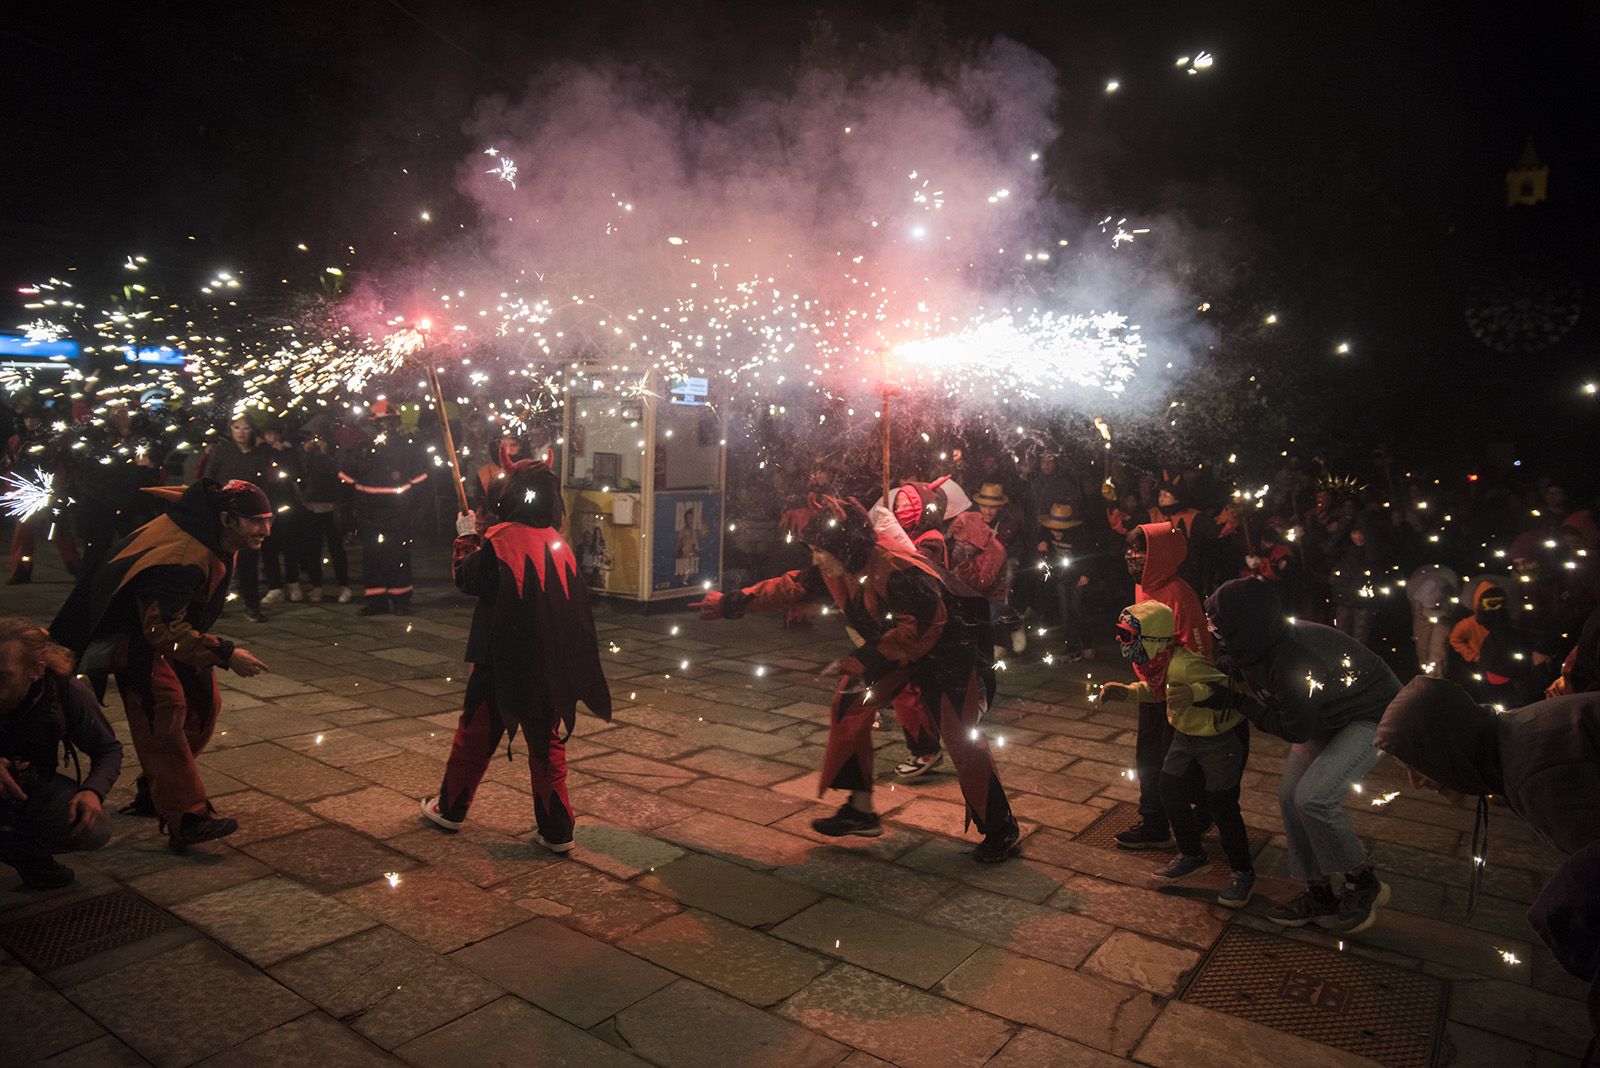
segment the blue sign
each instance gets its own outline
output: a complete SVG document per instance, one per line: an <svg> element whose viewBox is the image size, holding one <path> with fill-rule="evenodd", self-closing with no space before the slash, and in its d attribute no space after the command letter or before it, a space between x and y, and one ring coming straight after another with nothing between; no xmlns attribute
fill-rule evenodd
<svg viewBox="0 0 1600 1068"><path fill-rule="evenodd" d="M126 363L149 364L168 366L184 366L187 362L187 356L178 349L168 346L140 347L136 350L131 346L123 346L124 359Z"/></svg>
<svg viewBox="0 0 1600 1068"><path fill-rule="evenodd" d="M70 340L36 340L10 335L0 335L0 357L36 360L48 360L75 359L79 357L81 349L78 343Z"/></svg>

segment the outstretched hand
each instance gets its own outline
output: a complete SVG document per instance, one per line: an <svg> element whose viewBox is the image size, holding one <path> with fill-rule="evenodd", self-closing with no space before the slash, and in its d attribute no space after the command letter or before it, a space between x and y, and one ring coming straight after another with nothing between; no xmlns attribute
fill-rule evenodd
<svg viewBox="0 0 1600 1068"><path fill-rule="evenodd" d="M722 619L722 602L724 595L719 591L711 591L706 593L702 599L691 603L689 607L699 610L700 618L704 620L715 620Z"/></svg>
<svg viewBox="0 0 1600 1068"><path fill-rule="evenodd" d="M476 516L470 512L458 512L455 523L456 535L459 537L472 535L480 533Z"/></svg>
<svg viewBox="0 0 1600 1068"><path fill-rule="evenodd" d="M1108 682L1101 685L1099 692L1099 699L1101 703L1108 703L1127 702L1132 700L1133 687L1122 683Z"/></svg>
<svg viewBox="0 0 1600 1068"><path fill-rule="evenodd" d="M243 649L235 649L229 660L229 669L241 677L251 677L269 671L268 666L253 654Z"/></svg>

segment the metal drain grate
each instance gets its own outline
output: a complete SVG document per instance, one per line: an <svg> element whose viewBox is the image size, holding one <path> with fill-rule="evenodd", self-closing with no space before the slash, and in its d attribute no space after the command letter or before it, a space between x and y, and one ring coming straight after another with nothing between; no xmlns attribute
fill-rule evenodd
<svg viewBox="0 0 1600 1068"><path fill-rule="evenodd" d="M1074 837L1076 842L1097 848L1116 849L1115 835L1134 826L1139 820L1138 805L1127 802L1119 802ZM1203 839L1213 870L1227 875L1229 868L1213 827ZM1269 834L1247 827L1247 831L1252 856L1258 856L1269 840ZM1168 853L1177 852L1174 846Z"/></svg>
<svg viewBox="0 0 1600 1068"><path fill-rule="evenodd" d="M71 903L0 926L0 945L36 972L45 973L79 962L99 953L134 942L179 925L178 921L131 891L120 890Z"/></svg>
<svg viewBox="0 0 1600 1068"><path fill-rule="evenodd" d="M1431 1068L1445 1009L1445 984L1437 978L1405 971L1366 958L1231 925L1195 974L1182 997L1184 1001L1240 1017L1272 1028L1360 1055L1394 1068Z"/></svg>

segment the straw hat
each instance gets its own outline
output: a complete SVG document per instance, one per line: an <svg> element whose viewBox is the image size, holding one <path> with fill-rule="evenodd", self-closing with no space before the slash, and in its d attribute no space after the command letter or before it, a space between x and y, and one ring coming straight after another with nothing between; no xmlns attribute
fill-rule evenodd
<svg viewBox="0 0 1600 1068"><path fill-rule="evenodd" d="M1082 524L1083 520L1074 518L1074 509L1070 503L1056 502L1050 505L1049 513L1039 517L1041 526L1049 529L1060 530L1068 529Z"/></svg>
<svg viewBox="0 0 1600 1068"><path fill-rule="evenodd" d="M974 502L982 506L1003 506L1010 503L1002 484L998 482L985 482L973 498Z"/></svg>

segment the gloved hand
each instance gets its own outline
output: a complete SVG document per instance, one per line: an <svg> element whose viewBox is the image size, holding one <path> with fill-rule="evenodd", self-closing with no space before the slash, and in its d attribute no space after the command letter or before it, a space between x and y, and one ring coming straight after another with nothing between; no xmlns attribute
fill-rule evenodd
<svg viewBox="0 0 1600 1068"><path fill-rule="evenodd" d="M459 512L455 524L456 533L458 537L478 534L476 516L470 512Z"/></svg>
<svg viewBox="0 0 1600 1068"><path fill-rule="evenodd" d="M711 591L706 593L700 601L692 602L689 607L699 609L700 618L704 620L718 620L724 618L722 612L722 603L724 595L719 591Z"/></svg>
<svg viewBox="0 0 1600 1068"><path fill-rule="evenodd" d="M1099 695L1101 703L1129 702L1133 700L1133 687L1122 683L1108 682L1101 685Z"/></svg>

